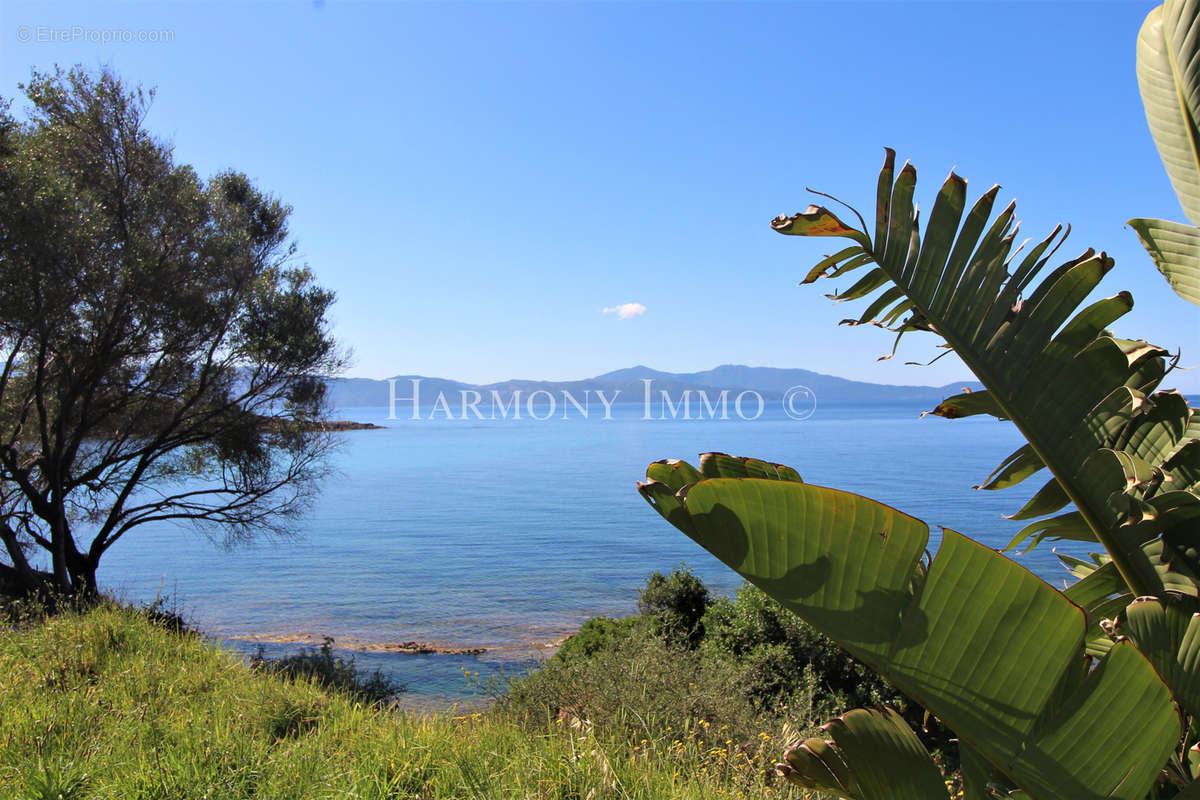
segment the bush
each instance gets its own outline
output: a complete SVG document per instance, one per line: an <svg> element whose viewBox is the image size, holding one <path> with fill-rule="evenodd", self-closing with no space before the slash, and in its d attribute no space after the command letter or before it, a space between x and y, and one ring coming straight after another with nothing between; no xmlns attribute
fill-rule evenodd
<svg viewBox="0 0 1200 800"><path fill-rule="evenodd" d="M704 637L703 617L714 600L707 586L684 564L665 576L659 571L652 572L640 593L638 608L640 614L655 621L668 641L695 648Z"/></svg>
<svg viewBox="0 0 1200 800"><path fill-rule="evenodd" d="M808 708L814 723L827 721L853 708L887 704L902 714L929 749L951 767L957 769L958 757L954 736L937 721L925 718L925 711L871 670L757 587L747 582L739 590L735 599L718 598L703 618L705 634L700 650L711 663L722 664L731 661L736 665L738 690L754 707L766 714L779 707Z"/></svg>
<svg viewBox="0 0 1200 800"><path fill-rule="evenodd" d="M200 636L200 632L189 620L184 617L177 604L170 598L166 596L159 596L151 603L137 610L151 623L174 633L191 636Z"/></svg>
<svg viewBox="0 0 1200 800"><path fill-rule="evenodd" d="M776 719L765 717L739 695L736 671L706 663L698 652L667 641L652 626L637 621L622 636L609 640L609 645L590 654L550 660L541 669L511 682L506 693L499 698L494 710L535 730L545 727L547 719L573 727L586 726L611 738L631 742L685 739L684 733L708 728L736 744L759 743L761 731L777 728Z"/></svg>
<svg viewBox="0 0 1200 800"><path fill-rule="evenodd" d="M931 749L940 752L948 765L958 765L951 734L935 723L926 731L923 711L831 641L750 583L742 586L735 598L713 597L702 581L683 566L666 575L652 572L640 596L638 616L622 619L599 617L588 621L539 670L510 682L499 698L496 710L537 728L549 718L572 724L590 724L610 735L634 742L681 738L686 730L697 742L716 733L746 753L769 739L792 738L799 732L814 732L820 725L852 708L885 703L901 712Z"/></svg>
<svg viewBox="0 0 1200 800"><path fill-rule="evenodd" d="M325 636L319 649L303 648L296 654L277 659L266 658L262 646L250 662L252 669L289 678L310 680L324 687L378 707L387 706L400 694L406 691L406 687L386 676L378 669L370 673L359 671L352 656L348 659L333 655L332 648L335 639Z"/></svg>
<svg viewBox="0 0 1200 800"><path fill-rule="evenodd" d="M687 729L702 720L725 730L727 738L747 743L785 722L811 729L853 706L880 702L903 703L905 699L835 645L753 586L745 585L735 600L714 597L702 581L684 566L666 575L652 572L639 596L639 616L622 619L600 617L587 621L540 670L510 682L498 705L504 711L541 725L546 718L583 719L631 739Z"/></svg>
<svg viewBox="0 0 1200 800"><path fill-rule="evenodd" d="M731 661L740 667L742 691L758 708L765 710L773 705L792 701L797 691L809 691L798 678L805 674L811 675L818 696L816 711L830 718L850 708L886 703L903 712L909 704L907 698L892 688L871 670L759 589L748 583L742 586L733 600L723 597L715 601L703 618L703 652L714 661Z"/></svg>
<svg viewBox="0 0 1200 800"><path fill-rule="evenodd" d="M608 617L597 617L588 620L580 627L579 631L565 640L553 658L561 662L577 660L594 654L599 651L615 649L619 642L628 637L639 623L639 619L635 617L616 619Z"/></svg>

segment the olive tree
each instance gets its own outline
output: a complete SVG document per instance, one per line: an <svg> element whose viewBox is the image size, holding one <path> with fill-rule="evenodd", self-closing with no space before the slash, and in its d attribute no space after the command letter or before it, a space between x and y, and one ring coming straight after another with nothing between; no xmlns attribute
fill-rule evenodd
<svg viewBox="0 0 1200 800"><path fill-rule="evenodd" d="M188 519L232 539L267 531L284 532L309 501L325 468L330 441L321 424L326 414L323 376L339 372L344 361L326 320L334 295L316 284L308 268L297 262L288 227L289 207L255 187L243 174L228 171L203 181L189 165L176 163L170 145L151 135L143 125L153 93L127 87L108 69L93 73L78 68L33 76L22 88L30 104L23 118L14 117L11 100L0 101L0 547L0 587L10 592L46 591L73 596L96 592L98 563L105 552L130 531L145 524Z"/></svg>

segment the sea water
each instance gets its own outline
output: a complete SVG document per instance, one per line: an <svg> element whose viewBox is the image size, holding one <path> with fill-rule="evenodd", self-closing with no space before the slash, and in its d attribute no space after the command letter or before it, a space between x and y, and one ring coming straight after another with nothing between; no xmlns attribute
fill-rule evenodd
<svg viewBox="0 0 1200 800"><path fill-rule="evenodd" d="M664 419L637 404L617 405L608 416L601 407L545 419L430 416L390 418L386 408L338 409L337 417L387 427L338 433L334 471L293 537L224 547L185 525L163 524L133 530L104 557L99 576L103 589L140 604L164 595L201 629L238 651L278 655L333 636L336 651L407 684L409 702L437 706L470 698L473 690L464 673L524 670L592 615L629 615L648 574L686 564L717 592L735 593L741 579L659 517L634 490L648 462L666 457L690 459L707 450L749 456L794 466L807 482L852 491L886 503L930 523L932 553L943 525L1001 549L1023 525L1007 519L1047 478L1040 474L1016 489L997 492L973 489L1022 441L1012 425L981 417L952 421L920 415L920 404L823 406L801 421L769 408L757 419ZM1017 559L1058 586L1067 575L1049 545ZM385 650L404 641L430 644L441 650L483 649L483 654L412 654ZM1068 545L1058 550L1081 554L1088 548Z"/></svg>

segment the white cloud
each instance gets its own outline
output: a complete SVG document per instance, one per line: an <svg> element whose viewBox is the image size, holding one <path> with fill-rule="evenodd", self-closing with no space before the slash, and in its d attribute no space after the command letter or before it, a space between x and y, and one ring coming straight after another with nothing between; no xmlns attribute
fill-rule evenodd
<svg viewBox="0 0 1200 800"><path fill-rule="evenodd" d="M630 302L613 307L607 307L602 309L602 313L606 314L615 313L619 319L627 319L641 315L645 313L647 309L642 303Z"/></svg>

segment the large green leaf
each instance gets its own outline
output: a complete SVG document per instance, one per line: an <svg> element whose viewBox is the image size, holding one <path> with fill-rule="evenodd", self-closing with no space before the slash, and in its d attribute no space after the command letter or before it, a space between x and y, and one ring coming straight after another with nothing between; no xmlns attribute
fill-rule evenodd
<svg viewBox="0 0 1200 800"><path fill-rule="evenodd" d="M1064 595L1086 612L1088 625L1085 641L1085 650L1089 656L1099 657L1108 653L1114 643L1111 636L1112 624L1124 611L1133 598L1110 559L1094 554L1094 561L1088 562L1059 554L1059 558L1063 560L1071 571L1079 580L1064 590Z"/></svg>
<svg viewBox="0 0 1200 800"><path fill-rule="evenodd" d="M947 797L948 793L940 772L926 749L906 722L893 709L854 709L822 727L829 739L809 738L787 750L777 769L789 782L851 800L928 800Z"/></svg>
<svg viewBox="0 0 1200 800"><path fill-rule="evenodd" d="M927 569L921 560L930 534L925 523L863 496L789 480L740 477L708 477L676 489L653 479L638 486L642 495L667 519L732 568L839 643L933 713L1035 798L1142 797L1179 736L1179 722L1166 687L1146 659L1130 643L1114 644L1095 670L1087 668L1084 639L1088 628L1084 610L1013 561L954 532L946 530L937 555ZM706 456L706 462L732 464L728 457Z"/></svg>
<svg viewBox="0 0 1200 800"><path fill-rule="evenodd" d="M1147 479L1131 489L1124 480L1133 462L1116 453L1128 442L1178 443L1187 408L1170 419L1148 413L1156 404L1151 396L1166 372L1165 350L1146 343L1113 338L1105 328L1133 306L1127 292L1080 307L1112 265L1111 258L1091 250L1052 269L1047 266L1064 235L1057 229L1019 257L1012 251L1016 233L1012 203L992 219L997 190L989 190L967 210L965 181L954 173L942 184L923 233L913 201L917 171L909 164L896 174L894 152L888 150L878 184L875 236L841 222L830 210L818 207L772 221L774 230L788 235L841 235L855 243L821 262L804 281L866 269L867 277L837 297L848 300L880 289L893 305L890 312L872 302L872 316L909 315L893 327L899 337L913 330L934 331L967 365L987 389L947 399L933 413L952 418L985 412L1016 423L1029 445L1015 453L983 484L989 488L1009 487L1048 467L1052 478L1017 517L1034 520L1073 504L1078 516L1027 529L1034 542L1062 535L1098 541L1112 554L1118 571L1138 595L1162 592L1162 581L1140 546L1160 533L1146 522L1150 500L1162 486ZM1152 474L1163 467L1160 449L1136 453ZM1112 452L1097 458L1097 450Z"/></svg>
<svg viewBox="0 0 1200 800"><path fill-rule="evenodd" d="M1160 271L1179 295L1192 303L1200 305L1200 229L1194 226L1162 220L1135 218L1128 223L1136 232L1141 242Z"/></svg>
<svg viewBox="0 0 1200 800"><path fill-rule="evenodd" d="M1195 34L1200 5L1196 0L1170 1L1149 12L1140 31L1137 44L1137 76L1148 123L1161 159L1185 214L1195 224L1200 223L1200 58L1200 39ZM1159 269L1179 295L1193 303L1200 304L1200 230L1192 226L1161 220L1138 218L1129 222Z"/></svg>
<svg viewBox="0 0 1200 800"><path fill-rule="evenodd" d="M1024 792L1014 788L1006 777L1000 774L967 743L960 742L959 748L963 795L966 800L1029 800L1029 796Z"/></svg>
<svg viewBox="0 0 1200 800"><path fill-rule="evenodd" d="M1177 3L1173 0L1152 10L1146 17L1137 40L1137 77L1150 130L1165 168L1186 215L1195 224L1200 224L1200 138L1197 127L1200 104L1200 44L1195 37L1194 30L1198 4L1192 0Z"/></svg>
<svg viewBox="0 0 1200 800"><path fill-rule="evenodd" d="M1184 608L1177 604L1168 605L1156 598L1138 598L1126 608L1118 624L1117 632L1128 636L1148 658L1171 689L1176 701L1193 717L1200 715L1200 614L1194 613L1192 607Z"/></svg>

